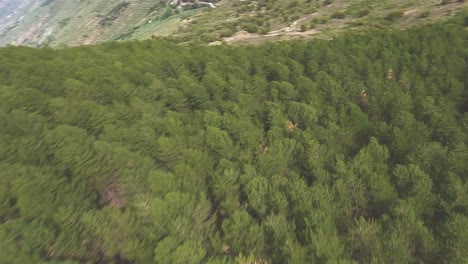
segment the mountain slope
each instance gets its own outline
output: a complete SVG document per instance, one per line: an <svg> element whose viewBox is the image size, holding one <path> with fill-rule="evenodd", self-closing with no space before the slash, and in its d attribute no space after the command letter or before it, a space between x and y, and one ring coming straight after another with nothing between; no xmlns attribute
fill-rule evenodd
<svg viewBox="0 0 468 264"><path fill-rule="evenodd" d="M151 11L159 6L159 2L145 0L121 1L61 1L42 0L38 1L25 1L22 8L15 12L10 13L8 18L4 18L2 22L3 27L0 29L3 32L0 44L12 43L15 44L27 44L34 45L49 44L56 45L62 43L73 45L90 44L114 39L144 22L143 20L149 18L153 15Z"/></svg>
<svg viewBox="0 0 468 264"><path fill-rule="evenodd" d="M364 0L294 0L274 1L270 0L248 1L238 0L234 1L162 0L157 1L145 0L88 0L68 1L46 0L0 0L0 47L7 44L36 46L45 45L57 46L63 44L74 46L78 45L99 43L111 40L138 39L166 36L176 37L178 41L198 40L207 43L221 41L236 43L254 43L269 40L274 41L300 37L323 36L327 37L341 30L396 27L404 27L426 23L431 23L436 20L455 13L454 11L467 7L464 1L449 0L439 1L415 0L411 1L393 0L376 1Z"/></svg>
<svg viewBox="0 0 468 264"><path fill-rule="evenodd" d="M375 263L468 263L468 90L466 86L468 19L466 14L442 23L402 31L380 30L339 35L331 40L296 41L239 46L178 45L164 40L132 41L58 49L19 47L0 48L0 264L155 264L178 263L190 264Z"/></svg>

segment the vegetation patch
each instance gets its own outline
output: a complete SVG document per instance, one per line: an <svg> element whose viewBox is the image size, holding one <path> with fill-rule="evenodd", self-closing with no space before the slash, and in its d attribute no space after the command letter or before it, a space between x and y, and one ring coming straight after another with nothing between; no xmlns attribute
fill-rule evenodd
<svg viewBox="0 0 468 264"><path fill-rule="evenodd" d="M465 263L468 258L468 97L467 90L466 15L456 17L445 23L401 31L368 29L364 32L337 35L335 31L328 31L331 40L280 42L251 46L178 45L167 40L128 41L59 49L10 46L0 49L0 257L3 263L238 263Z"/></svg>

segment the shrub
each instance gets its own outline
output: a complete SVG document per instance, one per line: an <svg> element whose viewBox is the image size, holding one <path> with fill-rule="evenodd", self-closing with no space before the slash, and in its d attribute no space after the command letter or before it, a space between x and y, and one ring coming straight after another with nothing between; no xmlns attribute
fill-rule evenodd
<svg viewBox="0 0 468 264"><path fill-rule="evenodd" d="M288 8L293 8L298 6L299 4L300 3L296 0L291 2L290 2L288 6Z"/></svg>
<svg viewBox="0 0 468 264"><path fill-rule="evenodd" d="M344 12L336 12L331 15L331 19L344 19L346 15L345 14Z"/></svg>
<svg viewBox="0 0 468 264"><path fill-rule="evenodd" d="M387 20L391 21L395 21L401 18L402 16L403 18L404 13L401 11L395 11L390 13L384 18Z"/></svg>
<svg viewBox="0 0 468 264"><path fill-rule="evenodd" d="M304 10L306 11L302 12L306 14L311 14L317 12L317 8L313 6L310 7Z"/></svg>
<svg viewBox="0 0 468 264"><path fill-rule="evenodd" d="M244 25L246 26L244 27L247 32L252 33L257 33L258 31L258 27L254 24L246 24L248 25Z"/></svg>
<svg viewBox="0 0 468 264"><path fill-rule="evenodd" d="M425 18L430 16L431 14L431 12L429 11L425 11L421 13L420 18Z"/></svg>
<svg viewBox="0 0 468 264"><path fill-rule="evenodd" d="M291 20L289 21L294 21L299 19L301 17L298 15L294 15L289 18Z"/></svg>
<svg viewBox="0 0 468 264"><path fill-rule="evenodd" d="M326 24L328 22L327 18L317 18L313 19L314 24L315 23L322 24Z"/></svg>
<svg viewBox="0 0 468 264"><path fill-rule="evenodd" d="M262 27L261 27L258 29L258 33L263 35L268 33L270 30L269 26L264 26Z"/></svg>
<svg viewBox="0 0 468 264"><path fill-rule="evenodd" d="M221 31L219 34L220 37L223 38L229 37L233 35L235 32L235 30L228 29Z"/></svg>
<svg viewBox="0 0 468 264"><path fill-rule="evenodd" d="M204 33L202 34L201 34L199 38L200 38L201 41L207 43L212 42L218 40L218 39L215 34L209 33Z"/></svg>
<svg viewBox="0 0 468 264"><path fill-rule="evenodd" d="M366 16L371 12L367 9L362 9L364 10L360 10L357 14L358 17L362 17Z"/></svg>

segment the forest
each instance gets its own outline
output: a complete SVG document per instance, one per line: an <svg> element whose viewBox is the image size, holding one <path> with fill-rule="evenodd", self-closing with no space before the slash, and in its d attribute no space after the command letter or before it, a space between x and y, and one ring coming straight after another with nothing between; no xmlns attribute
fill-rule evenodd
<svg viewBox="0 0 468 264"><path fill-rule="evenodd" d="M257 46L235 46L177 45L167 40L132 41L61 49L17 47L0 48L0 264L159 263L270 263L468 263L468 28L468 16L461 15L442 23L405 30L371 30L359 33L344 33L331 40L322 40L267 43Z"/></svg>

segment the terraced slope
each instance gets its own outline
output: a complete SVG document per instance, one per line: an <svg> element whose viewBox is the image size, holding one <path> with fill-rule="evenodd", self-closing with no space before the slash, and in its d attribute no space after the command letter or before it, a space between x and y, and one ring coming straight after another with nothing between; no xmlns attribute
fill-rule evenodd
<svg viewBox="0 0 468 264"><path fill-rule="evenodd" d="M36 46L45 45L58 46L63 44L71 46L104 42L110 40L143 39L154 37L172 37L179 41L198 41L215 44L223 42L234 43L253 43L319 36L327 38L339 32L350 29L363 30L370 28L405 27L427 23L452 15L458 10L466 8L468 3L462 0L414 0L410 1L396 0L373 1L369 0L284 0L280 1L268 0L226 0L222 1L174 0L6 0L0 0L0 47L7 44Z"/></svg>

